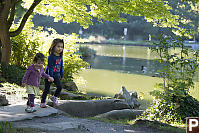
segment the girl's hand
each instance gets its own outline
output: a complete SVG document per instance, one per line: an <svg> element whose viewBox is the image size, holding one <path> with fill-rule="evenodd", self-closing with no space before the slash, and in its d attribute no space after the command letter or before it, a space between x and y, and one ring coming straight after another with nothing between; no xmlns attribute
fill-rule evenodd
<svg viewBox="0 0 199 133"><path fill-rule="evenodd" d="M64 78L61 78L61 80L64 80Z"/></svg>
<svg viewBox="0 0 199 133"><path fill-rule="evenodd" d="M24 83L22 83L22 87L25 87L27 85Z"/></svg>
<svg viewBox="0 0 199 133"><path fill-rule="evenodd" d="M49 77L48 81L51 82L55 81L54 80L54 78L53 77Z"/></svg>

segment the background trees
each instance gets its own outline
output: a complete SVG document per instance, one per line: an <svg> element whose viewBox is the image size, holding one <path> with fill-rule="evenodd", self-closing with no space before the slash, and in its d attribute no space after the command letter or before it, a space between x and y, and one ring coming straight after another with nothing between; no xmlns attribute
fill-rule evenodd
<svg viewBox="0 0 199 133"><path fill-rule="evenodd" d="M1 62L9 63L11 54L11 48L10 37L16 36L21 32L25 25L28 19L33 12L49 16L53 16L55 21L61 20L65 23L70 23L75 21L86 28L91 24L94 16L99 21L108 21L106 20L113 21L123 22L127 19L121 17L121 13L136 16L145 16L145 18L151 21L154 20L161 19L168 22L169 26L175 24L174 18L168 10L169 6L162 1L158 0L149 1L147 0L140 1L140 0L129 1L95 0L70 0L66 1L62 0L0 0L0 37L1 49L2 53ZM17 17L17 9L21 7L25 8L24 13L21 14L22 16L16 28L12 28ZM16 43L12 45L17 45Z"/></svg>
<svg viewBox="0 0 199 133"><path fill-rule="evenodd" d="M95 18L94 17L92 21L93 25L90 25L88 29L83 29L84 37L87 37L91 35L100 35L106 37L107 39L112 38L118 39L122 39L124 27L128 29L128 39L131 40L148 40L149 36L149 35L154 36L158 34L159 28L152 23L148 23L144 16L134 16L123 14L120 15L128 21L120 23L116 21L106 21L100 22ZM171 7L170 12L175 15L178 15L178 18L175 18L178 20L179 24L176 28L172 27L165 27L160 29L166 34L169 35L178 34L180 30L184 30L186 29L190 34L190 39L194 40L198 40L199 39L198 32L198 3L186 2L179 0L167 0L168 5ZM80 26L81 25L75 22L68 24L64 23L63 24L61 20L56 23L53 22L53 17L49 17L42 15L35 15L33 19L35 26L40 26L51 27L55 29L58 33L62 34L66 33L68 34L75 33L79 33Z"/></svg>

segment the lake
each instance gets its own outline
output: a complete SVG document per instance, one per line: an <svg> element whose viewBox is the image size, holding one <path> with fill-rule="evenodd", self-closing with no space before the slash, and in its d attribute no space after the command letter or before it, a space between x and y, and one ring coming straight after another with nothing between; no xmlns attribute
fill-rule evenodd
<svg viewBox="0 0 199 133"><path fill-rule="evenodd" d="M87 83L85 88L79 87L80 91L86 91L88 95L107 96L112 97L119 92L122 86L125 86L128 91L134 91L138 92L138 95L144 99L140 101L144 104L143 107L147 106L152 100L152 96L149 95L149 92L153 90L155 84L162 82L161 78L156 77L157 70L162 66L153 60L159 58L159 56L151 51L148 47L138 46L104 45L100 45L94 44L92 45L85 45L93 49L97 52L95 57L85 60L91 64L91 69L87 69L82 71L79 75L82 76ZM191 94L199 100L199 82L196 82L196 88L193 90L191 90ZM145 71L140 70L144 65ZM198 74L197 76L197 81L199 81Z"/></svg>

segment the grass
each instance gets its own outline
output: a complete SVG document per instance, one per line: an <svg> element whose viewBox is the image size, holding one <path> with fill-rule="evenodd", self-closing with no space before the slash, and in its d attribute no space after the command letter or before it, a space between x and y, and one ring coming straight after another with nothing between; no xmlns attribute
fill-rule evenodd
<svg viewBox="0 0 199 133"><path fill-rule="evenodd" d="M144 127L149 128L155 129L161 131L172 133L185 133L185 127L181 127L181 124L177 124L174 126L167 124L156 121L143 120L139 119L140 120L136 120L133 125L137 126L139 127L144 125Z"/></svg>
<svg viewBox="0 0 199 133"><path fill-rule="evenodd" d="M43 133L41 132L46 133L45 130L38 129L30 128L17 128L16 131L17 129L17 133Z"/></svg>
<svg viewBox="0 0 199 133"><path fill-rule="evenodd" d="M175 125L171 125L163 123L156 121L143 120L139 119L132 120L126 119L122 119L116 120L104 118L96 117L89 117L91 118L87 118L91 120L96 120L108 123L118 124L125 125L130 125L134 127L143 128L149 128L155 130L157 130L161 132L178 133L185 133L185 125L182 126L182 124L178 124L176 123Z"/></svg>

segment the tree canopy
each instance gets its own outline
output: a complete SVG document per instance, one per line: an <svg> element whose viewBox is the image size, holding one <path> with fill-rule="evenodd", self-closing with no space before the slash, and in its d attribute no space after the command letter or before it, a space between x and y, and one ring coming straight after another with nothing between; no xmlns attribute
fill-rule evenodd
<svg viewBox="0 0 199 133"><path fill-rule="evenodd" d="M149 21L153 21L162 20L160 22L164 21L163 25L164 27L168 26L172 26L175 24L179 24L174 20L178 17L175 14L175 16L170 13L171 8L166 1L160 0L66 0L68 1L62 0L0 0L0 7L2 7L0 11L1 15L1 19L5 18L8 22L8 29L12 25L16 16L16 8L20 5L26 9L26 11L17 30L10 32L10 36L14 36L20 33L24 26L26 21L29 17L33 11L36 13L48 16L53 16L55 22L61 20L65 23L70 23L75 21L85 27L85 28L89 26L92 22L93 17L96 17L100 21L114 21L123 22L127 20L125 18L121 17L121 13L130 15L135 16L144 16ZM181 0L184 1L191 1L196 2L199 0Z"/></svg>
<svg viewBox="0 0 199 133"><path fill-rule="evenodd" d="M104 21L108 20L109 21L114 21L123 22L127 19L121 17L121 13L125 14L129 14L133 16L145 16L145 18L149 20L154 19L160 19L165 20L165 18L170 25L174 24L174 16L170 14L169 8L168 4L163 1L157 0L141 0L143 1L137 0L83 0L66 0L68 1L62 0L22 0L21 2L21 6L23 6L26 10L27 8L26 14L24 14L21 24L22 25L27 18L25 18L29 15L28 12L32 12L33 8L35 13L42 14L48 16L53 16L55 22L61 20L65 23L70 23L75 21L85 27L85 28L92 24L93 17L97 18L100 21ZM16 2L20 2L20 0L11 0ZM12 16L10 11L10 16Z"/></svg>
<svg viewBox="0 0 199 133"><path fill-rule="evenodd" d="M2 57L1 61L8 63L10 58L11 50L10 37L16 36L20 34L27 21L30 17L32 13L36 13L48 16L53 16L55 22L61 20L65 23L77 22L78 23L85 28L92 24L93 18L97 18L98 21L112 21L125 22L126 18L122 17L122 14L128 14L134 16L143 16L150 22L154 22L158 23L158 26L167 27L174 27L179 24L177 20L178 16L176 15L172 15L170 11L171 8L166 1L160 0L66 0L7 0L0 0L0 42L2 46ZM18 27L12 28L13 24L16 22L17 14L17 9L22 7L24 8L24 12L19 22Z"/></svg>

